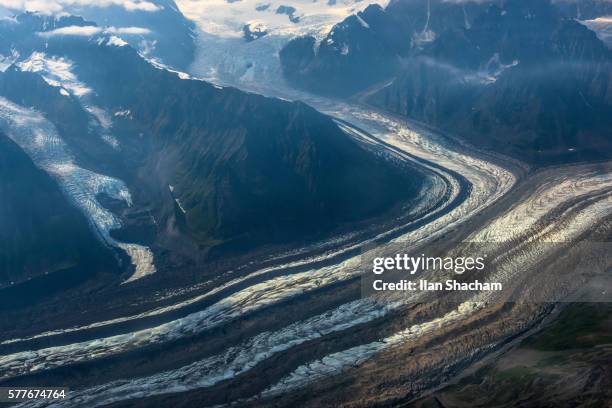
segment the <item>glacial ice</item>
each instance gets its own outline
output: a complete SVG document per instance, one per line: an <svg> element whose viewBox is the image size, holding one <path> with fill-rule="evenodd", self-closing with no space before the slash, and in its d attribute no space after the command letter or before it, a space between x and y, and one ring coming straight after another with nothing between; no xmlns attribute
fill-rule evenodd
<svg viewBox="0 0 612 408"><path fill-rule="evenodd" d="M105 243L126 251L137 271L129 280L133 280L135 276L142 277L155 272L152 253L149 248L134 244L128 244L120 242L111 237L109 232L121 226L120 220L97 201L97 196L102 193L131 205L131 195L122 181L78 167L68 147L59 136L54 126L38 112L19 106L0 96L0 126L8 136L20 146L30 157L37 166L55 178L66 195L88 218L92 226Z"/></svg>

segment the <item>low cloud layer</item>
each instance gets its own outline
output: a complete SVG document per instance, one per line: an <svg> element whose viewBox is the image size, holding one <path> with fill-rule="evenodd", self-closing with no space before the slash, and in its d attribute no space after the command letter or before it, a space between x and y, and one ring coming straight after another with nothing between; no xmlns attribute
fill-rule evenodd
<svg viewBox="0 0 612 408"><path fill-rule="evenodd" d="M130 35L145 35L150 34L150 30L142 27L105 27L105 28L94 26L68 26L49 31L37 33L39 36L44 37L67 36L90 36L98 34L107 34Z"/></svg>
<svg viewBox="0 0 612 408"><path fill-rule="evenodd" d="M2 0L0 3L1 6L14 11L24 11L39 12L45 14L54 14L66 11L66 8L77 7L104 7L116 6L121 7L128 11L136 11L153 12L157 11L161 8L149 0Z"/></svg>

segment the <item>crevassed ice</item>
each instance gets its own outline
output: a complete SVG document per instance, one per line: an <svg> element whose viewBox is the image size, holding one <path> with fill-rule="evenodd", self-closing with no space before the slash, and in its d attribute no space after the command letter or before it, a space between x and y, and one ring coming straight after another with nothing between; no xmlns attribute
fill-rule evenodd
<svg viewBox="0 0 612 408"><path fill-rule="evenodd" d="M173 322L127 335L115 336L79 344L78 349L74 347L63 347L40 350L21 367L13 366L17 370L33 365L36 361L45 360L50 364L67 364L89 358L91 352L99 356L113 354L146 344L172 340L184 335L202 331L234 317L296 295L320 286L348 279L359 273L360 258L356 257L331 267L322 268L299 274L275 278L250 287L228 297L202 312L195 313ZM501 196L514 182L512 175L500 168L458 153L448 153L449 157L441 165L457 168L460 173L468 173L470 181L479 188L473 190L468 200L448 214L440 222L436 221L403 236L406 241L415 242L430 238L452 226L454 222L466 219ZM436 156L440 162L445 148L432 141L426 144L428 149L411 149L419 156L427 155ZM455 196L459 191L458 185L453 185L451 196ZM12 363L27 356L10 356ZM400 149L407 150L410 144L401 144ZM4 364L10 364L5 358ZM385 130L390 133L395 129ZM348 118L355 119L354 115Z"/></svg>
<svg viewBox="0 0 612 408"><path fill-rule="evenodd" d="M350 348L300 366L287 376L261 393L258 397L265 397L289 391L338 373L352 366L359 364L384 350L400 345L407 341L461 320L473 314L485 306L490 293L480 292L468 301L463 303L456 309L439 318L407 328L381 340ZM599 191L610 191L612 174L598 175L589 174L569 179L559 185L555 183L546 183L544 189L538 190L523 203L516 206L474 235L479 236L487 236L489 231L493 230L499 234L499 227L508 221L520 217L530 225L542 217L542 211L549 211L575 197L572 193L578 193L577 196ZM608 194L575 214L571 208L565 211L570 216L552 220L551 224L537 234L542 242L570 242L595 226L599 222L612 214L612 195ZM503 264L490 280L498 282L507 282L522 271L527 270L539 260L555 249L551 247L530 246L528 241L518 245L522 249ZM516 231L510 229L505 241L516 236ZM525 211L526 207L535 211Z"/></svg>
<svg viewBox="0 0 612 408"><path fill-rule="evenodd" d="M14 141L27 153L37 166L55 178L63 191L85 214L101 238L110 245L123 249L129 256L136 269L129 281L154 273L153 255L149 248L134 244L121 243L110 236L110 230L120 228L121 224L117 217L100 205L96 198L97 194L104 194L132 205L130 193L122 181L81 168L75 162L68 148L58 135L54 126L39 113L15 104L0 96L0 126L10 138Z"/></svg>
<svg viewBox="0 0 612 408"><path fill-rule="evenodd" d="M296 295L320 286L347 279L360 273L360 258L356 257L335 265L288 276L277 277L249 287L224 299L206 310L192 314L184 318L152 328L129 334L110 337L88 342L40 350L28 353L20 353L1 359L0 364L16 373L31 367L38 367L38 362L45 361L45 367L51 367L89 359L92 354L98 356L112 354L155 342L168 341L189 334L193 334L220 324L234 317ZM484 188L478 200L460 211L455 217L471 214L480 207L491 203L489 199L498 197L499 192L513 183L484 183L477 183ZM407 235L403 238L418 240L432 235L432 230L427 226ZM447 225L441 223L435 225L433 229L439 228L444 229ZM461 157L461 161L465 166L466 158ZM483 175L476 172L476 176L483 177ZM494 180L496 175L491 176Z"/></svg>
<svg viewBox="0 0 612 408"><path fill-rule="evenodd" d="M402 306L409 300L405 299L394 302L378 302L370 297L345 304L328 312L292 324L278 331L262 333L237 346L230 347L222 353L174 370L132 380L120 380L85 390L76 394L69 400L63 402L61 406L77 406L84 403L102 405L139 396L145 391L150 395L207 387L246 371L272 355L316 338L382 317L390 311ZM289 375L265 391L259 396L267 396L291 390L339 372L348 367L358 364L380 352L459 321L482 309L486 305L487 293L482 293L442 316L420 324L416 324L380 340L350 348L300 366ZM557 230L543 230L542 234L552 233L551 239L563 238L568 239L574 238L612 212L612 201L609 196L573 215L569 223L555 220L552 225ZM507 280L527 265L534 263L542 255L536 251L519 252L519 258L513 258L501 267L496 280ZM589 182L579 183L588 186L594 191L605 186L605 180L594 175ZM556 194L553 206L562 205L570 195ZM541 191L536 191L527 201L539 203ZM585 179L585 175L578 175L577 179ZM517 211L515 207L508 212ZM485 225L484 230L491 228Z"/></svg>
<svg viewBox="0 0 612 408"><path fill-rule="evenodd" d="M331 311L291 324L280 330L261 333L236 346L231 347L223 352L182 367L141 378L120 380L72 393L69 399L61 402L59 406L66 407L88 405L98 406L132 398L136 398L144 392L148 395L155 395L211 386L221 381L226 380L251 369L261 362L275 354L304 343L353 326L357 324L364 324L382 316L389 311L401 306L404 302L389 303L385 302L378 302L370 297L345 304ZM43 403L34 406L45 406Z"/></svg>

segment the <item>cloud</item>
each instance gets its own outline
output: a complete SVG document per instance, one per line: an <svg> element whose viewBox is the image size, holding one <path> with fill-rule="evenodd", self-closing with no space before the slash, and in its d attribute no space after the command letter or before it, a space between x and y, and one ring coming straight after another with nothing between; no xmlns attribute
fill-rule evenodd
<svg viewBox="0 0 612 408"><path fill-rule="evenodd" d="M106 34L107 33L115 34L136 35L147 35L151 33L151 30L141 27L118 27L120 28L113 27L109 27L105 29Z"/></svg>
<svg viewBox="0 0 612 408"><path fill-rule="evenodd" d="M103 31L102 28L94 26L68 26L49 31L43 32L37 34L42 37L65 36L90 36L101 33Z"/></svg>
<svg viewBox="0 0 612 408"><path fill-rule="evenodd" d="M24 11L39 12L45 14L54 14L62 12L71 7L97 7L104 8L114 6L121 7L128 11L135 11L154 12L160 10L160 6L148 0L1 0L1 6L16 11Z"/></svg>
<svg viewBox="0 0 612 408"><path fill-rule="evenodd" d="M95 26L68 26L45 32L39 32L38 35L46 38L58 36L84 36L89 37L98 34L112 34L135 35L146 35L151 33L150 29L139 27L108 27L104 28Z"/></svg>

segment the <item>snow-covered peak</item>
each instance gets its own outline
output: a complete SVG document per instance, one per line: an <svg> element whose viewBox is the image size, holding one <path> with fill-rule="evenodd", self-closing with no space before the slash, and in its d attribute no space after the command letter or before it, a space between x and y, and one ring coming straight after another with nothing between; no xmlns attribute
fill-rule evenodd
<svg viewBox="0 0 612 408"><path fill-rule="evenodd" d="M112 46L122 47L128 45L128 43L116 36L110 36L107 42L107 45Z"/></svg>
<svg viewBox="0 0 612 408"><path fill-rule="evenodd" d="M177 3L182 12L189 18L194 20L204 32L222 37L243 37L243 27L251 22L255 21L264 26L271 35L283 35L326 34L333 25L341 21L348 16L364 9L371 4L379 4L385 7L390 0L270 0L245 0L230 2L226 0L178 0Z"/></svg>
<svg viewBox="0 0 612 408"><path fill-rule="evenodd" d="M612 16L606 16L590 20L585 20L579 21L583 24L596 33L599 38L610 48L612 48Z"/></svg>
<svg viewBox="0 0 612 408"><path fill-rule="evenodd" d="M78 97L90 94L92 90L80 82L72 71L73 67L73 63L69 60L64 58L52 56L48 56L44 53L40 52L33 52L28 58L18 63L18 67L23 71L39 73L47 83L54 86L66 89L72 94Z"/></svg>

